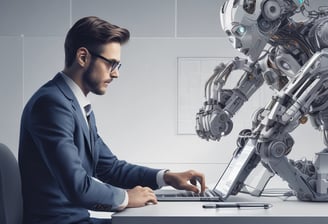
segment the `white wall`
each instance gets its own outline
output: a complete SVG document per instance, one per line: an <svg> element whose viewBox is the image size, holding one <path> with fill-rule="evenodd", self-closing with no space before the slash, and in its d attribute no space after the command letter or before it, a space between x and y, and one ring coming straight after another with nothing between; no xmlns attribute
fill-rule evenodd
<svg viewBox="0 0 328 224"><path fill-rule="evenodd" d="M178 135L178 75L177 62L179 57L211 58L222 57L232 57L239 54L229 44L220 27L218 11L224 0L92 0L0 0L0 66L1 70L0 95L1 108L0 113L0 141L6 144L17 154L20 116L24 105L36 89L64 68L64 38L70 26L82 16L95 15L121 26L128 28L131 32L131 40L122 50L122 68L120 72L120 78L111 84L105 96L90 96L97 119L98 128L104 140L115 153L122 159L151 166L176 170L192 168L202 171L207 175L208 182L213 183L226 165L235 147L235 140L240 129L248 127L250 117L255 105L263 104L269 96L268 91L264 89L256 95L234 119L235 128L231 134L219 142L208 142L199 138L195 135ZM306 125L294 133L297 142L292 155L298 158L305 156L312 158L315 151L321 150L323 146L319 133ZM199 102L200 108L203 102Z"/></svg>

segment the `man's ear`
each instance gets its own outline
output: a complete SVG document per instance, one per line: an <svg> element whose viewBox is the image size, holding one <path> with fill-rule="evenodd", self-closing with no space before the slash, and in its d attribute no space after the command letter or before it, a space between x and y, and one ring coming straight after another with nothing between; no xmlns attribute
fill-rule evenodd
<svg viewBox="0 0 328 224"><path fill-rule="evenodd" d="M88 64L90 55L87 49L83 47L79 48L78 47L76 54L76 60L78 64L82 67L86 67Z"/></svg>

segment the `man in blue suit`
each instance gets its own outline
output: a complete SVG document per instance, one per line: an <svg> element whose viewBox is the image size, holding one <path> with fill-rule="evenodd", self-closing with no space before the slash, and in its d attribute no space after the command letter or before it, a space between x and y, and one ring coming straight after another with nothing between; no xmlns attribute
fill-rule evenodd
<svg viewBox="0 0 328 224"><path fill-rule="evenodd" d="M107 87L111 81L119 76L121 46L129 40L129 31L109 23L96 17L85 17L76 22L67 34L65 42L65 68L50 81L41 87L30 99L24 109L21 122L19 153L19 162L22 178L22 184L24 204L24 223L58 223L62 224L75 223L106 223L110 220L99 220L90 218L87 210L114 211L122 210L127 207L138 207L157 203L153 190L165 185L170 185L176 188L199 192L195 182L200 182L202 192L205 188L205 178L202 174L192 170L178 173L134 165L118 159L105 144L97 132L95 117L92 111L90 102L86 96L91 92L100 95L105 94Z"/></svg>

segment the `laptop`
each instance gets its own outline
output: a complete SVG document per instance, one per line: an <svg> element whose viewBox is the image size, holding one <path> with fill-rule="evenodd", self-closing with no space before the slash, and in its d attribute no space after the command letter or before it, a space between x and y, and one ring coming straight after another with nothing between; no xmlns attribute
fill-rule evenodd
<svg viewBox="0 0 328 224"><path fill-rule="evenodd" d="M213 189L206 189L206 191L200 194L197 194L193 192L183 190L169 189L161 189L154 191L158 201L209 201L213 202L218 201L225 201L230 195L234 195L238 193L244 185L244 181L252 170L256 167L260 160L260 158L255 152L255 146L250 139L243 148L237 148L233 155L233 156L225 170L221 176Z"/></svg>

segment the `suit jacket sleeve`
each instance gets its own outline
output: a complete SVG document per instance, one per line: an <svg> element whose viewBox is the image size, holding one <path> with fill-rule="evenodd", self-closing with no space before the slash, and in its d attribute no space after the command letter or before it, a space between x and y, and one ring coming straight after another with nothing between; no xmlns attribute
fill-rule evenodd
<svg viewBox="0 0 328 224"><path fill-rule="evenodd" d="M118 160L116 156L109 149L99 136L98 137L96 143L96 147L98 147L99 153L99 159L96 167L97 177L102 181L120 187L129 189L134 187L138 185L145 186L149 187L153 189L157 189L158 187L156 179L157 174L160 170L156 169L152 169L147 167L131 164L123 160Z"/></svg>

